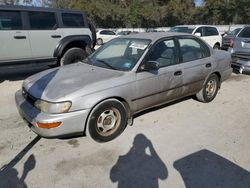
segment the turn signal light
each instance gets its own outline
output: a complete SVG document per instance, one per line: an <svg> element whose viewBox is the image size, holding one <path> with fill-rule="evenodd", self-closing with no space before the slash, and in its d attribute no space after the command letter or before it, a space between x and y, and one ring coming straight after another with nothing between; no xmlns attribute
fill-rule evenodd
<svg viewBox="0 0 250 188"><path fill-rule="evenodd" d="M62 122L58 122L48 123L43 123L37 122L37 126L40 128L47 129L56 128L62 125Z"/></svg>

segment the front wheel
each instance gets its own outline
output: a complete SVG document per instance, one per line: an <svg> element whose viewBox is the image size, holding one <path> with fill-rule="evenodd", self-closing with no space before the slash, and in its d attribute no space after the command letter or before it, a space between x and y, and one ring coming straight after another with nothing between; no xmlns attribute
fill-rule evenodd
<svg viewBox="0 0 250 188"><path fill-rule="evenodd" d="M126 126L127 122L127 115L125 106L119 101L114 99L110 99L101 103L94 108L89 117L87 130L87 134L91 136L91 138L98 142L106 142L110 141L114 139L122 133Z"/></svg>
<svg viewBox="0 0 250 188"><path fill-rule="evenodd" d="M201 91L200 92L196 94L196 98L200 101L206 103L210 102L216 97L219 87L219 79L217 75L215 74L211 74L213 75L210 75L203 87Z"/></svg>

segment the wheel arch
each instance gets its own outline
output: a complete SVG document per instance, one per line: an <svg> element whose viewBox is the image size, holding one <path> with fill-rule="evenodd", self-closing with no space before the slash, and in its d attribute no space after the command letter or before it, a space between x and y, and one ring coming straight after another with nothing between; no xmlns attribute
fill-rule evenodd
<svg viewBox="0 0 250 188"><path fill-rule="evenodd" d="M204 86L209 77L214 74L218 77L219 81L219 89L221 85L221 73L217 71L216 71L214 72L213 72L207 76L203 84L203 86Z"/></svg>
<svg viewBox="0 0 250 188"><path fill-rule="evenodd" d="M83 49L87 46L91 47L91 38L87 35L77 35L73 36L68 36L62 39L59 43L54 51L54 52L53 56L57 58L58 59L60 59L67 50L73 47L78 47Z"/></svg>
<svg viewBox="0 0 250 188"><path fill-rule="evenodd" d="M109 100L117 100L117 101L122 103L124 106L127 112L127 117L130 118L132 117L132 114L131 109L129 103L123 98L118 96L114 96L112 97L108 97L99 101L93 105L93 106L90 111L85 121L84 128L84 134L86 134L87 125L89 121L90 116L95 109L101 104Z"/></svg>

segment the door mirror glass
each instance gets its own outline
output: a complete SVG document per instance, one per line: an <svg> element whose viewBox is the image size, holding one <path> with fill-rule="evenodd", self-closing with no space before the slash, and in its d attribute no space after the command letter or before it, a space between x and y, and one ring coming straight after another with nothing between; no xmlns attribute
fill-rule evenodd
<svg viewBox="0 0 250 188"><path fill-rule="evenodd" d="M145 62L141 67L141 70L150 71L154 71L159 70L160 67L158 62L156 61L149 61Z"/></svg>

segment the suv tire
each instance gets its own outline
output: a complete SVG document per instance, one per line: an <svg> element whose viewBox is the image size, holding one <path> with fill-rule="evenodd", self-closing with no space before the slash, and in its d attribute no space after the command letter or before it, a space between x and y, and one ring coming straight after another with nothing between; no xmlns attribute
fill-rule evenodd
<svg viewBox="0 0 250 188"><path fill-rule="evenodd" d="M75 48L71 48L66 51L62 57L60 61L60 64L61 66L70 64L75 63L79 61L81 61L87 57L87 56L91 54L91 49L87 48L84 50L80 48L74 47Z"/></svg>

